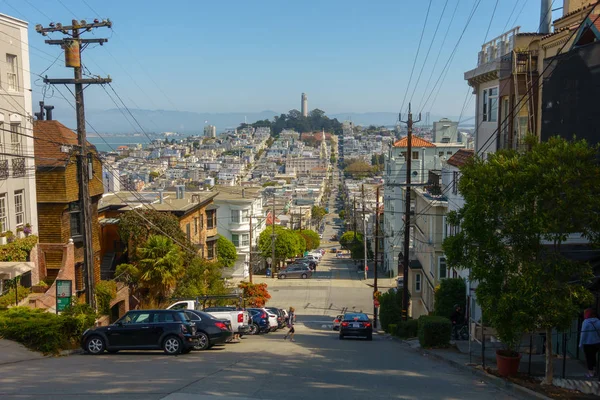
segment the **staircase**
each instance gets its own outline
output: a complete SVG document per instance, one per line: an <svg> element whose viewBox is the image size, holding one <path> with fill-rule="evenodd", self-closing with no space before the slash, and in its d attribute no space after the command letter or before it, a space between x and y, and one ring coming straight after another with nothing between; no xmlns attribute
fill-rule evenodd
<svg viewBox="0 0 600 400"><path fill-rule="evenodd" d="M114 276L114 264L116 256L115 252L111 252L105 254L102 260L101 265L101 280L111 280Z"/></svg>

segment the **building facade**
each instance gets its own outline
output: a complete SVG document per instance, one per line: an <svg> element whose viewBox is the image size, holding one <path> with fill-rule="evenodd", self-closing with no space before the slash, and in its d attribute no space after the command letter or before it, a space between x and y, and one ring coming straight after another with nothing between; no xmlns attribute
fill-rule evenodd
<svg viewBox="0 0 600 400"><path fill-rule="evenodd" d="M0 232L15 232L30 223L33 233L38 233L38 217L35 182L35 172L34 151L32 102L31 91L27 22L5 15L0 13L0 33L4 39L0 43L0 79L0 157Z"/></svg>

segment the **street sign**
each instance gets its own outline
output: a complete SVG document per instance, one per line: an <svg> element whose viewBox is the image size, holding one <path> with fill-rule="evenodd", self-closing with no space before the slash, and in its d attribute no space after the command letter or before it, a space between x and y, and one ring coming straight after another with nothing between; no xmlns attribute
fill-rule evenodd
<svg viewBox="0 0 600 400"><path fill-rule="evenodd" d="M271 264L272 262L273 261L271 257L267 257L266 260L268 264Z"/></svg>
<svg viewBox="0 0 600 400"><path fill-rule="evenodd" d="M71 303L72 289L72 280L56 280L56 313L61 312L65 310Z"/></svg>

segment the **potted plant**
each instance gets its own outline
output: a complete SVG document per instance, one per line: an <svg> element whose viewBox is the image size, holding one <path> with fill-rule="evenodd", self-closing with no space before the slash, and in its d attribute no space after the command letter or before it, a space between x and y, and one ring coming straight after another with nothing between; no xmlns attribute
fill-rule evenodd
<svg viewBox="0 0 600 400"><path fill-rule="evenodd" d="M10 243L14 242L15 238L15 236L13 232L9 230L10 231L6 231L5 234L7 242Z"/></svg>
<svg viewBox="0 0 600 400"><path fill-rule="evenodd" d="M24 227L18 227L16 231L17 233L17 238L23 238L24 236Z"/></svg>
<svg viewBox="0 0 600 400"><path fill-rule="evenodd" d="M4 232L0 233L0 245L6 245L7 243L7 239L6 234L7 233Z"/></svg>
<svg viewBox="0 0 600 400"><path fill-rule="evenodd" d="M27 223L24 228L23 231L26 237L27 237L32 233L32 229L31 224Z"/></svg>

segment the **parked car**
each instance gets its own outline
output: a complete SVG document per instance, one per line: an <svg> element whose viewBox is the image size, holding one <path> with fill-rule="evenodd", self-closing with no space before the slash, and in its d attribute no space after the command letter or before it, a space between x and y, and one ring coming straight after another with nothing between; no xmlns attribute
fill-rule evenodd
<svg viewBox="0 0 600 400"><path fill-rule="evenodd" d="M152 350L163 349L166 354L171 355L182 353L189 353L197 343L198 338L196 326L185 312L180 310L136 310L127 312L124 316L111 325L89 329L84 332L81 339L81 347L88 353L96 355L102 353L106 350L111 353L115 353L121 350Z"/></svg>
<svg viewBox="0 0 600 400"><path fill-rule="evenodd" d="M372 333L373 329L371 321L365 313L345 313L342 318L339 330L339 339L341 340L348 336L359 337L363 337L368 340L372 340Z"/></svg>
<svg viewBox="0 0 600 400"><path fill-rule="evenodd" d="M249 330L249 334L254 335L261 333L270 332L270 326L269 317L267 312L261 309L250 308L246 310L249 312L251 319Z"/></svg>
<svg viewBox="0 0 600 400"><path fill-rule="evenodd" d="M194 350L205 350L209 349L214 345L224 343L232 336L231 325L228 319L218 319L207 313L201 311L191 310L186 310L185 312L196 327L198 339L196 345L194 346Z"/></svg>
<svg viewBox="0 0 600 400"><path fill-rule="evenodd" d="M299 278L306 279L312 277L312 273L311 269L307 266L303 265L292 264L279 271L278 276L279 279L294 278Z"/></svg>
<svg viewBox="0 0 600 400"><path fill-rule="evenodd" d="M337 315L335 319L333 321L333 330L335 331L339 330L341 323L342 318L343 320L343 315L341 314L339 315Z"/></svg>
<svg viewBox="0 0 600 400"><path fill-rule="evenodd" d="M303 258L297 258L291 263L286 266L287 267L289 267L291 265L303 265L307 266L311 269L313 269L315 268L317 264L314 260L310 260L306 258L302 257Z"/></svg>
<svg viewBox="0 0 600 400"><path fill-rule="evenodd" d="M176 310L194 310L207 312L217 319L226 319L230 321L233 333L241 334L248 333L249 329L249 317L248 313L242 310L239 310L235 307L212 307L202 310L199 302L195 300L181 300L170 305L167 309Z"/></svg>
<svg viewBox="0 0 600 400"><path fill-rule="evenodd" d="M267 307L266 310L271 312L277 315L277 325L278 329L282 329L286 326L285 319L285 315L283 310L273 307Z"/></svg>

